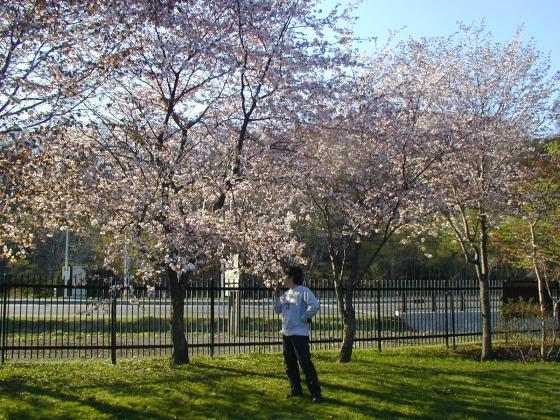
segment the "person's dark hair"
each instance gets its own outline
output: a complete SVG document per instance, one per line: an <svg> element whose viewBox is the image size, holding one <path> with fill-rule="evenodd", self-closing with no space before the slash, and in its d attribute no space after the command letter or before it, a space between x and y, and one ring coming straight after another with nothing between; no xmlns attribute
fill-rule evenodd
<svg viewBox="0 0 560 420"><path fill-rule="evenodd" d="M303 278L304 280L303 271L301 267L295 266L290 266L287 271L287 276L291 278L295 284L299 285L303 284Z"/></svg>

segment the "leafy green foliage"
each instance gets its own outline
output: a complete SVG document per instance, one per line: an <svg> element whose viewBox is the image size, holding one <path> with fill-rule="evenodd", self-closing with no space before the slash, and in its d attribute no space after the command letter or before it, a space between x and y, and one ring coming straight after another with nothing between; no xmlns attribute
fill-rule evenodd
<svg viewBox="0 0 560 420"><path fill-rule="evenodd" d="M500 312L500 322L495 331L503 334L506 341L514 347L523 361L535 361L540 359L539 351L540 337L539 330L541 327L541 312L540 305L531 299L528 301L521 298L514 300L509 300L502 305ZM548 322L549 329L554 326L552 322ZM528 328L535 332L532 334L527 332ZM552 331L547 331L548 335L552 335Z"/></svg>

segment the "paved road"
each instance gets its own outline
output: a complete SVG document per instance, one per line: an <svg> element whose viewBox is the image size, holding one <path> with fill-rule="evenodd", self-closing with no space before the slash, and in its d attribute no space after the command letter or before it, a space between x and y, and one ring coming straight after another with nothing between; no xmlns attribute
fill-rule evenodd
<svg viewBox="0 0 560 420"><path fill-rule="evenodd" d="M8 316L42 318L47 317L52 318L79 315L100 315L110 310L110 299L104 299L97 300L91 299L57 298L46 300L42 299L28 300L10 299L7 303L7 310ZM131 301L117 300L116 307L118 316L136 316L144 314L163 316L171 311L169 302L157 300L147 300ZM413 313L424 312L428 314L433 312L432 302L425 301L421 303L407 302L405 311L403 311L402 299L396 298L382 298L380 302L380 311L382 316L391 316L406 313ZM241 299L241 313L246 315L265 316L272 313L272 302L269 300ZM202 317L209 315L211 308L210 299L189 299L185 304L185 312L190 315L195 315ZM378 312L376 299L356 299L354 304L357 315L376 317ZM322 299L320 312L325 316L337 316L336 299ZM226 316L229 312L229 305L226 299L218 299L214 302L215 316ZM468 311L477 311L478 298L470 298L464 302L464 309ZM436 313L444 313L445 309L444 302L436 301ZM455 312L460 312L458 303L455 303Z"/></svg>
<svg viewBox="0 0 560 420"><path fill-rule="evenodd" d="M422 333L452 332L454 323L456 333L480 331L482 327L480 315L477 308L478 297L469 297L464 303L465 311L455 309L454 317L448 312L446 327L445 306L438 301L436 307L437 311L432 311L432 302L415 303L411 301L407 303L406 313L402 311L402 300L398 298L385 298L381 300L380 314L383 318L396 316L404 322L400 326L395 323L395 327ZM108 318L110 314L109 300L102 301L70 298L59 298L51 300L8 300L7 317L32 320L47 319L93 319ZM118 318L137 318L150 317L167 318L171 315L169 303L157 300L143 301L136 303L123 302L118 300L116 308ZM259 318L274 318L270 300L243 299L240 308L240 317ZM186 316L192 319L210 317L212 307L207 299L198 300L189 300L185 306ZM355 303L357 317L377 318L377 299L357 299ZM320 316L338 318L335 299L322 299ZM228 318L231 310L226 300L215 301L214 316L217 318ZM492 322L495 326L499 319L498 312L492 312Z"/></svg>

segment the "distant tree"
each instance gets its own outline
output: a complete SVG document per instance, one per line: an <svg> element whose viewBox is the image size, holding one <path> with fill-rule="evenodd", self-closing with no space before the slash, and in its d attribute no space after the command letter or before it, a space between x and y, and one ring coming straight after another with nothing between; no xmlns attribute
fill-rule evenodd
<svg viewBox="0 0 560 420"><path fill-rule="evenodd" d="M461 27L460 32L449 38L417 41L411 44L411 49L444 71L438 84L440 93L436 108L445 119L451 131L451 151L437 166L437 176L432 177L432 186L440 202L440 213L443 221L455 232L466 261L474 266L479 284L483 332L481 360L488 360L492 354L489 284L489 243L493 229L508 212L508 204L516 200L515 191L521 177L521 163L532 149L530 139L539 137L550 128L551 103L558 91L558 76L548 77L548 62L543 59L532 43L522 43L520 31L510 42L503 44L495 42L483 26Z"/></svg>
<svg viewBox="0 0 560 420"><path fill-rule="evenodd" d="M526 160L524 167L524 178L517 188L520 199L513 208L513 216L507 219L497 231L503 253L515 264L533 273L538 285L541 329L540 355L542 360L549 358L556 346L558 325L559 303L551 291L552 284L560 279L560 142L557 137L544 140L533 155ZM548 302L553 302L553 328L548 327ZM549 330L553 335L553 343L547 351Z"/></svg>

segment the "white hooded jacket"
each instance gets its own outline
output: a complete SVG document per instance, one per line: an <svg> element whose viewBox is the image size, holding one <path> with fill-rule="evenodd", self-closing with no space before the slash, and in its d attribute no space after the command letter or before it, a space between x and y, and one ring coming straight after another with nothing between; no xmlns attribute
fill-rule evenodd
<svg viewBox="0 0 560 420"><path fill-rule="evenodd" d="M274 311L279 314L282 314L282 328L281 333L287 336L298 335L309 336L309 326L311 318L316 314L319 309L319 302L310 289L302 285L299 285L287 291L281 296L274 299Z"/></svg>

